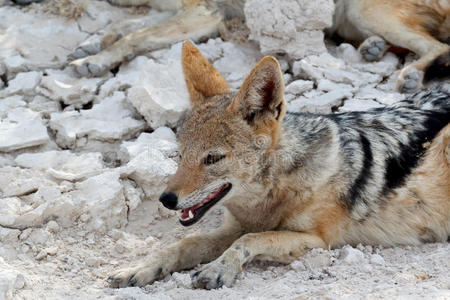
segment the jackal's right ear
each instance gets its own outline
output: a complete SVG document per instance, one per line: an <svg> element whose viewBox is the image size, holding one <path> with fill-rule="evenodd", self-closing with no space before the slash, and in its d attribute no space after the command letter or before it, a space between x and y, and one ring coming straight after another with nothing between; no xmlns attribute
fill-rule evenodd
<svg viewBox="0 0 450 300"><path fill-rule="evenodd" d="M247 77L230 105L228 109L233 112L241 114L248 123L254 123L254 121L262 121L265 123L275 122L279 124L285 114L286 106L284 99L284 81L278 61L274 57L266 56L256 65Z"/></svg>
<svg viewBox="0 0 450 300"><path fill-rule="evenodd" d="M191 103L195 105L208 97L228 93L230 92L228 85L224 79L211 64L190 41L184 41L182 48L182 65L186 83L190 96Z"/></svg>

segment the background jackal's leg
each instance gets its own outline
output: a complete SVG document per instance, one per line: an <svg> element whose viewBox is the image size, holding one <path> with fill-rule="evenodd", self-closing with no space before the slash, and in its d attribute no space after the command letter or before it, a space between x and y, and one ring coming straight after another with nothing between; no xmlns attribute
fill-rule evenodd
<svg viewBox="0 0 450 300"><path fill-rule="evenodd" d="M397 82L397 86L400 91L410 93L415 91L421 88L425 70L437 57L450 51L450 46L440 42L429 33L432 25L437 26L430 16L419 14L414 8L401 2L378 1L364 1L348 0L353 3L349 7L350 10L348 15L352 24L367 36L378 35L393 45L405 48L417 54L420 58L404 68L399 75ZM370 4L371 10L364 9ZM396 11L402 11L402 13L393 13Z"/></svg>

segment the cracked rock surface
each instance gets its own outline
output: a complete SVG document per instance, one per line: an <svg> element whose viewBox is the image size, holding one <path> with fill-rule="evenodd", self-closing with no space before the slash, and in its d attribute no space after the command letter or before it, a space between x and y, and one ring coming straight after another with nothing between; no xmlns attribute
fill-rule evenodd
<svg viewBox="0 0 450 300"><path fill-rule="evenodd" d="M217 206L195 226L186 228L179 225L175 214L160 205L158 199L169 178L176 170L179 158L176 136L180 120L190 107L180 63L181 43L139 56L99 78L81 78L67 65L72 55L84 55L98 51L100 38L120 22L127 22L130 31L143 26L158 23L172 16L173 12L148 9L142 14L131 8L112 6L106 1L89 0L79 18L69 18L59 10L61 1L46 0L24 7L11 5L10 1L0 1L0 299L277 299L408 298L412 295L417 298L446 299L450 297L449 260L450 244L428 244L423 246L390 248L362 246L331 250L314 249L305 256L289 265L253 262L240 274L234 287L210 291L192 289L189 271L178 272L145 288L110 289L105 280L113 270L140 260L185 235L207 231L219 225L223 219L221 206ZM232 90L236 91L253 66L266 54L277 54L286 83L285 97L290 112L329 113L366 110L393 104L406 97L396 91L395 83L400 69L414 58L410 55L404 59L388 52L379 62L364 62L353 45L324 42L323 29L330 25L334 4L329 0L311 1L301 0L265 1L247 0L245 13L253 42L233 42L215 38L196 45L228 82Z"/></svg>

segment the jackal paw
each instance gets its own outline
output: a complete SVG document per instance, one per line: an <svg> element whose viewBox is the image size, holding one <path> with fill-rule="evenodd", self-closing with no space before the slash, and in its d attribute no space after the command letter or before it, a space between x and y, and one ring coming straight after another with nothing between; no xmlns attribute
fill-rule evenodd
<svg viewBox="0 0 450 300"><path fill-rule="evenodd" d="M359 49L358 49L360 53L365 60L370 62L377 61L382 58L388 47L385 41L380 37L376 36L372 36L367 39L360 45Z"/></svg>
<svg viewBox="0 0 450 300"><path fill-rule="evenodd" d="M98 55L90 56L72 61L70 64L74 68L76 72L82 76L89 77L93 76L95 77L100 76L104 74L114 67L115 65L111 63L104 59L100 52Z"/></svg>
<svg viewBox="0 0 450 300"><path fill-rule="evenodd" d="M101 51L102 47L101 46L102 43L101 38L99 35L93 35L87 39L76 48L69 56L69 60L73 60L78 59L92 55L96 54Z"/></svg>
<svg viewBox="0 0 450 300"><path fill-rule="evenodd" d="M230 288L234 282L239 271L236 267L225 264L219 263L217 261L213 261L203 267L198 271L194 273L191 277L193 286L197 288L209 289L214 289L222 287L224 285Z"/></svg>
<svg viewBox="0 0 450 300"><path fill-rule="evenodd" d="M403 93L413 93L420 89L422 87L422 83L424 75L424 71L420 71L414 68L405 68L400 74L397 80L397 86L399 91Z"/></svg>
<svg viewBox="0 0 450 300"><path fill-rule="evenodd" d="M149 265L145 264L143 265L131 268L126 268L118 270L112 274L107 279L111 287L116 288L121 288L133 286L137 286L142 287L164 277L167 273L163 266L157 265Z"/></svg>

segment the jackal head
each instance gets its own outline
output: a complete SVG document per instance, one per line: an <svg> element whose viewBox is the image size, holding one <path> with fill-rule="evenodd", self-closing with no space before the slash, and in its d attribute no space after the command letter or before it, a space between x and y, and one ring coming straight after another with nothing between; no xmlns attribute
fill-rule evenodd
<svg viewBox="0 0 450 300"><path fill-rule="evenodd" d="M213 206L220 201L244 201L242 196L251 193L262 193L267 190L267 178L270 168L267 158L276 149L286 108L284 97L284 83L278 62L272 57L266 57L261 60L244 81L239 91L235 94L231 92L226 82L202 54L189 41L183 43L182 56L182 65L192 107L180 131L179 139L181 158L177 171L169 181L166 191L161 195L160 200L166 208L179 211L179 218L182 225L187 226L195 223Z"/></svg>

